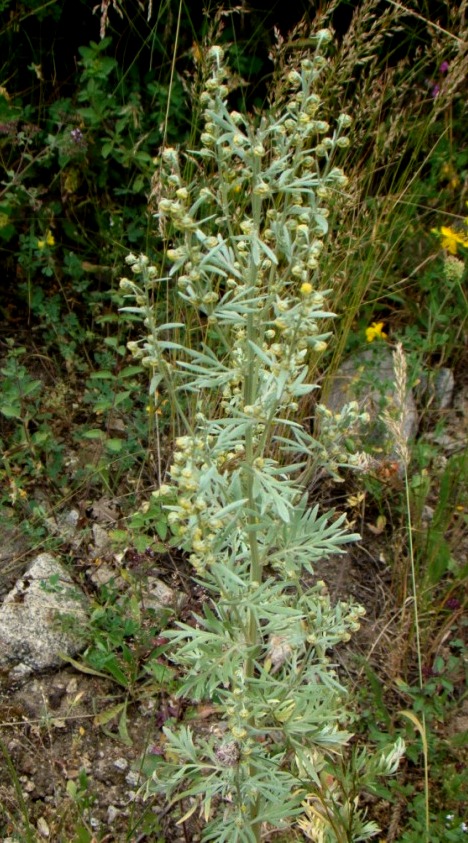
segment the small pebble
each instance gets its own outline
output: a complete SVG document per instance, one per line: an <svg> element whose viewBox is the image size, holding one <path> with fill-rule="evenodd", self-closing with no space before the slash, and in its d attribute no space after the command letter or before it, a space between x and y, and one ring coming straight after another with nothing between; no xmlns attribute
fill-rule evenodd
<svg viewBox="0 0 468 843"><path fill-rule="evenodd" d="M119 814L121 812L113 805L109 805L107 809L107 823L112 824Z"/></svg>
<svg viewBox="0 0 468 843"><path fill-rule="evenodd" d="M42 838L50 838L50 830L48 825L46 821L43 817L39 817L37 821L37 829Z"/></svg>
<svg viewBox="0 0 468 843"><path fill-rule="evenodd" d="M128 760L122 757L118 757L114 762L114 767L119 770L122 771L126 770L128 766Z"/></svg>
<svg viewBox="0 0 468 843"><path fill-rule="evenodd" d="M137 786L140 782L141 777L139 773L135 771L130 771L127 775L125 779L126 783L132 787Z"/></svg>

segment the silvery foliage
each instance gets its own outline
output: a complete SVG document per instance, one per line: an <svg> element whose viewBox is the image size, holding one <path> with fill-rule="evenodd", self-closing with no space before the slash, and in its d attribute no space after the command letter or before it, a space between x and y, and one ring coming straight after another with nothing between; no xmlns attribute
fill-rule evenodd
<svg viewBox="0 0 468 843"><path fill-rule="evenodd" d="M166 510L177 545L186 552L210 599L193 623L178 623L166 633L172 642L170 658L184 670L179 693L192 701L212 700L220 723L208 737L189 727L165 730L164 756L157 757L147 791L159 791L205 818L204 841L258 841L263 822L281 828L303 812L304 796L321 786L315 757L325 758L338 753L348 740L343 689L329 655L331 649L358 628L363 609L343 602L333 607L323 581L305 591L300 587L303 573L356 538L346 530L345 519L310 508L297 476L311 456L327 463L327 452L292 417L302 399L318 387L307 382L309 357L325 349L333 316L326 308L327 291L320 290L319 260L328 226L326 201L347 182L342 170L332 165L333 151L350 143L343 133L352 121L341 114L333 131L318 115L321 102L314 89L325 61L319 49L331 36L326 30L315 36L316 52L288 75L289 95L254 125L253 119L228 109L228 75L219 46L208 51L210 74L202 96L205 118L200 150L189 154L196 167L195 181L185 185L178 152L165 148L156 183L160 231L171 244L165 255L172 266L166 276L143 255L126 258L133 277L121 280L121 289L135 302L124 309L142 317L147 335L129 348L151 370L151 393L156 399L161 389L178 411L186 432L177 441L168 483L156 493ZM153 289L163 284L176 285L187 319L159 324L152 301ZM183 342L185 323L199 326L200 343L193 343L193 331Z"/></svg>

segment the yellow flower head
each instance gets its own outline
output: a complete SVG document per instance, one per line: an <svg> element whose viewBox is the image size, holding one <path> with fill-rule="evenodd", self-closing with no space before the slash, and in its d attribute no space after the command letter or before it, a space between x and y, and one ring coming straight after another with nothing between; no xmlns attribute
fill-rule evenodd
<svg viewBox="0 0 468 843"><path fill-rule="evenodd" d="M375 338L382 339L387 339L387 334L383 330L384 322L374 322L365 330L367 342L373 342Z"/></svg>
<svg viewBox="0 0 468 843"><path fill-rule="evenodd" d="M312 292L313 288L311 284L309 282L305 282L301 285L300 289L300 293L304 296L309 296Z"/></svg>
<svg viewBox="0 0 468 843"><path fill-rule="evenodd" d="M37 242L37 248L40 250L44 249L47 246L51 247L55 245L55 239L50 230L51 229L47 230L47 231L44 239L39 239Z"/></svg>
<svg viewBox="0 0 468 843"><path fill-rule="evenodd" d="M450 227L443 226L439 229L432 229L432 232L441 236L441 242L442 248L446 249L450 254L455 255L457 254L457 249L459 245L468 248L468 239L467 235L456 231Z"/></svg>

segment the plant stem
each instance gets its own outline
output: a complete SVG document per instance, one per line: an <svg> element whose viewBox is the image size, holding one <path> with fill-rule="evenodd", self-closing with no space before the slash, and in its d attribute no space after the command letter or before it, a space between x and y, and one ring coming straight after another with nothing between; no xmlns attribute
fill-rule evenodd
<svg viewBox="0 0 468 843"><path fill-rule="evenodd" d="M415 563L410 503L410 492L408 475L407 470L407 463L405 460L404 464L405 476L404 474L405 485L405 500L408 523L408 544L410 557L413 598L415 632L416 640L418 671L418 678L419 688L422 693L423 687L422 656L420 634L418 602ZM423 732L424 736L422 741L424 764L424 786L425 808L425 843L429 843L430 839L430 815L429 792L429 766L427 748L425 712L423 710L421 719Z"/></svg>

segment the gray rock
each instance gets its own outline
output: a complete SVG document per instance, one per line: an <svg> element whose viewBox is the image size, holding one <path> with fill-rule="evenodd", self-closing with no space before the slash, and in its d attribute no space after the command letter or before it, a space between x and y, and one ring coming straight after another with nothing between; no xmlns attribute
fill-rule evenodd
<svg viewBox="0 0 468 843"><path fill-rule="evenodd" d="M105 563L92 567L86 568L86 573L90 580L96 588L112 583L112 584L117 590L122 591L125 586L125 582L116 569Z"/></svg>
<svg viewBox="0 0 468 843"><path fill-rule="evenodd" d="M98 555L102 553L109 547L110 541L109 535L107 531L102 527L98 524L93 524L92 529L93 538L94 542L94 555L98 556Z"/></svg>
<svg viewBox="0 0 468 843"><path fill-rule="evenodd" d="M61 653L75 655L85 645L77 629L86 621L86 598L73 582L65 568L50 554L44 553L37 557L6 597L0 608L0 670L12 681L24 678L32 673L62 665ZM76 629L67 628L60 620L60 615L72 616Z"/></svg>
<svg viewBox="0 0 468 843"><path fill-rule="evenodd" d="M455 384L455 378L452 370L446 367L440 368L436 374L434 388L435 386L435 393L436 407L439 409L446 409L450 406L452 402Z"/></svg>
<svg viewBox="0 0 468 843"><path fill-rule="evenodd" d="M334 413L339 413L346 404L354 401L358 403L360 412L368 412L370 421L358 431L352 431L351 435L357 439L357 445L377 459L396 458L393 436L382 420L382 413L386 408L391 412L396 403L396 379L393 354L386 344L378 343L350 357L339 367L327 386L321 402ZM411 389L407 389L402 422L403 435L407 442L415 436L418 428L418 415L415 400Z"/></svg>
<svg viewBox="0 0 468 843"><path fill-rule="evenodd" d="M442 367L436 370L421 374L417 392L422 404L426 407L431 407L437 410L444 410L451 406L453 398L455 383L454 375L452 370L446 367Z"/></svg>
<svg viewBox="0 0 468 843"><path fill-rule="evenodd" d="M60 514L56 517L49 517L45 518L45 522L51 534L56 535L65 541L70 541L75 538L79 519L79 510L71 509Z"/></svg>
<svg viewBox="0 0 468 843"><path fill-rule="evenodd" d="M142 603L145 608L149 608L157 611L169 608L178 611L183 607L187 599L185 595L173 589L168 586L158 578L149 576L143 589L143 598Z"/></svg>
<svg viewBox="0 0 468 843"><path fill-rule="evenodd" d="M121 813L119 809L115 806L113 805L109 805L107 809L107 822L111 825L120 814Z"/></svg>

